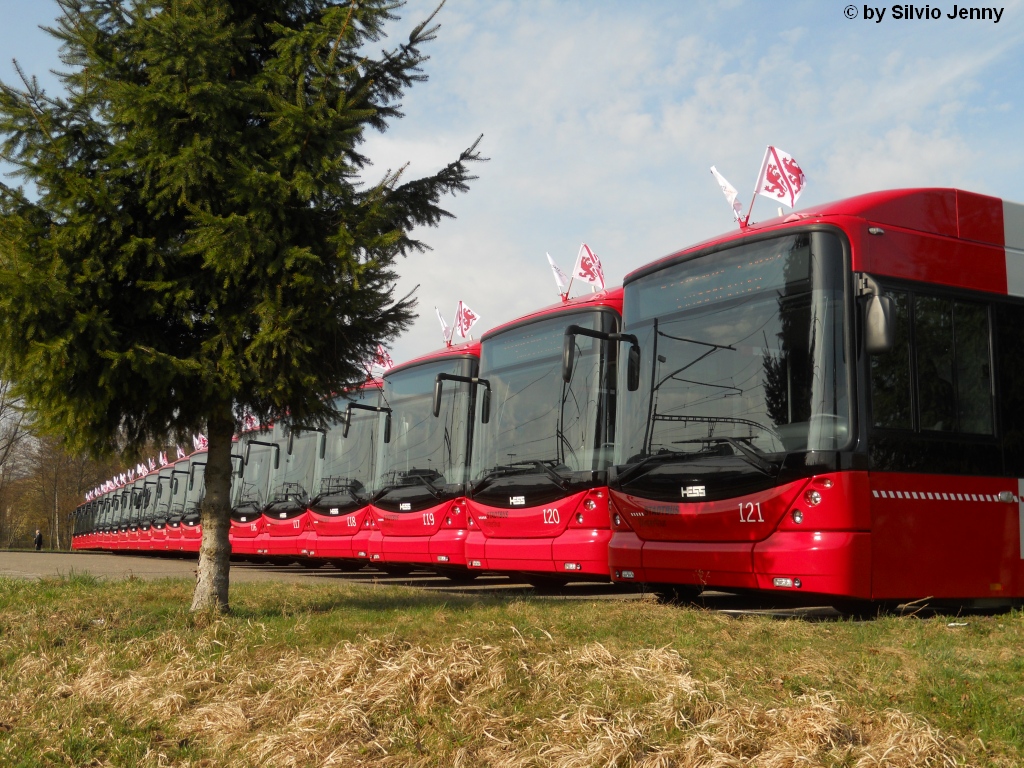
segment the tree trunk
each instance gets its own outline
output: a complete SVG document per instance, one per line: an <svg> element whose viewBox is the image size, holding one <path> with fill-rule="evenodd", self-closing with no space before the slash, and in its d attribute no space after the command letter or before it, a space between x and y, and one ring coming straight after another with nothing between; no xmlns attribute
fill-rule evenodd
<svg viewBox="0 0 1024 768"><path fill-rule="evenodd" d="M208 452L205 473L205 494L201 508L202 537L197 572L197 580L191 607L192 612L205 611L228 612L230 553L229 531L230 525L230 494L232 474L231 452L234 421L229 403L208 419Z"/></svg>

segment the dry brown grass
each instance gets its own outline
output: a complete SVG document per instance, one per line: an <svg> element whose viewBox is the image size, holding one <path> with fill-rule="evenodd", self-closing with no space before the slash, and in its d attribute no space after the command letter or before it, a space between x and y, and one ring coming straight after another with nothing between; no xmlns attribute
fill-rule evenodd
<svg viewBox="0 0 1024 768"><path fill-rule="evenodd" d="M22 727L50 727L63 716L88 719L99 733L111 719L151 724L157 734L140 762L152 766L195 764L194 759L168 747L190 742L200 747L206 764L234 766L491 766L502 768L625 766L648 768L735 766L790 768L813 766L952 766L964 764L964 746L914 717L896 710L875 713L857 710L825 690L779 697L774 706L748 699L729 678L699 680L677 651L666 648L613 651L598 642L581 645L514 634L507 644L459 639L431 646L378 638L311 651L264 651L238 628L217 622L204 629L200 642L190 648L171 632L152 639L128 641L115 655L94 643L84 643L71 656L39 651L20 657L10 678L18 683L0 692L9 719ZM62 762L56 742L53 762Z"/></svg>

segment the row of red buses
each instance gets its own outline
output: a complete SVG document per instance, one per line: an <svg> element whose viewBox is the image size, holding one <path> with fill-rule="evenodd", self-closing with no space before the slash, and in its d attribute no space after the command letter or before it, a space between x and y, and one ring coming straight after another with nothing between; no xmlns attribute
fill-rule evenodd
<svg viewBox="0 0 1024 768"><path fill-rule="evenodd" d="M261 561L321 563L329 560L346 569L371 563L392 574L406 574L414 567L428 567L453 579L472 579L483 570L521 573L536 584L608 577L607 542L610 535L605 477L613 446L616 334L621 318L621 289L565 301L494 330L481 341L452 346L389 370L382 381L369 382L345 408L345 420L329 430L286 430L283 425L243 432L236 446L230 537L234 555ZM141 517L164 526L163 501L172 466L137 482L155 486L144 498L152 509ZM182 550L150 543L165 536L155 529L128 549ZM562 381L563 356L569 346L579 362L572 376ZM493 383L480 377L481 356Z"/></svg>
<svg viewBox="0 0 1024 768"><path fill-rule="evenodd" d="M1003 600L1024 597L1024 399L1015 386L1024 330L1024 207L958 189L914 189L875 193L819 206L732 232L637 269L616 289L566 301L493 329L477 342L450 347L399 366L348 396L343 422L325 431L275 428L243 434L238 442L231 545L236 556L380 567L397 574L422 566L461 580L487 570L516 574L536 583L603 578L695 593L706 588L784 593L840 602L933 598ZM156 477L90 501L76 513L75 547L171 549L181 479L189 481L181 507L194 509L201 497L201 470Z"/></svg>

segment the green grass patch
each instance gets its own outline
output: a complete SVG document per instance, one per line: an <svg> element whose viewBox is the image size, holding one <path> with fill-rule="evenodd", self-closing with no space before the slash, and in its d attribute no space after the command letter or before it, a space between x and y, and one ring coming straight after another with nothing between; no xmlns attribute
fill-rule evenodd
<svg viewBox="0 0 1024 768"><path fill-rule="evenodd" d="M232 586L232 614L217 619L187 613L193 584L186 580L107 582L71 573L62 578L37 581L0 580L0 765L234 765L611 766L762 765L1017 765L1024 761L1024 616L1019 612L965 618L967 627L949 627L950 617L886 617L868 622L779 620L756 616L742 618L649 602L437 594L393 585L248 583Z"/></svg>

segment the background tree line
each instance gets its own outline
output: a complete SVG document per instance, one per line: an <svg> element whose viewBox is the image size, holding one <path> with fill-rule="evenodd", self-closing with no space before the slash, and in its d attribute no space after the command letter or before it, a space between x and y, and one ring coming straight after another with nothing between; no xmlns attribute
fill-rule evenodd
<svg viewBox="0 0 1024 768"><path fill-rule="evenodd" d="M36 434L31 416L23 407L21 400L13 395L9 382L0 381L0 548L31 548L34 531L38 528L43 532L45 549L69 549L71 542L70 514L84 501L85 493L125 468L120 459L93 460L85 453L72 451L59 439ZM154 447L152 455L167 447Z"/></svg>

